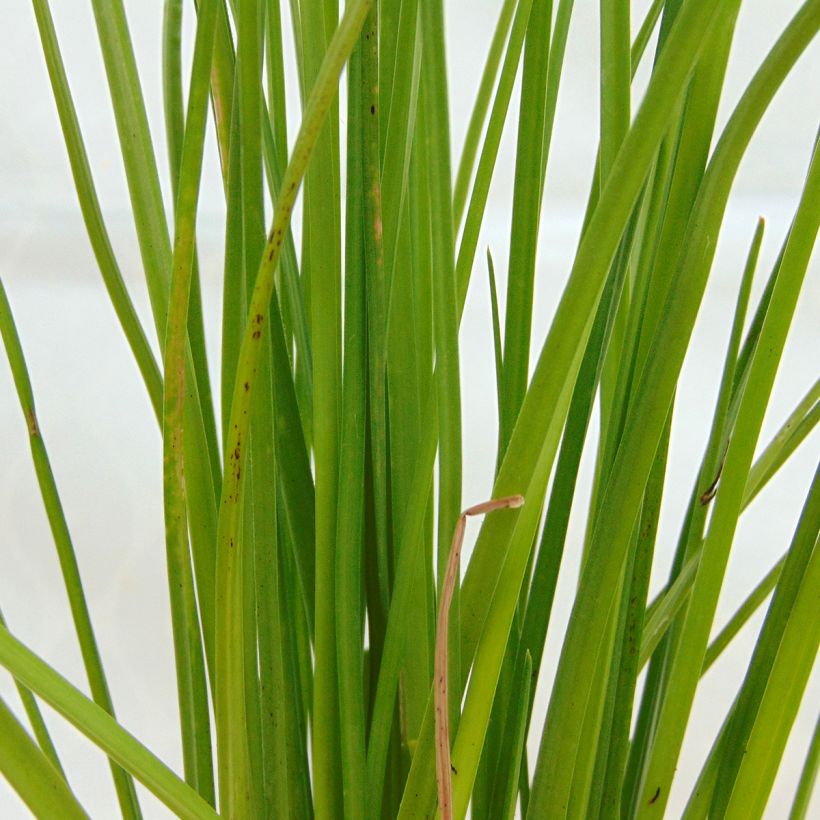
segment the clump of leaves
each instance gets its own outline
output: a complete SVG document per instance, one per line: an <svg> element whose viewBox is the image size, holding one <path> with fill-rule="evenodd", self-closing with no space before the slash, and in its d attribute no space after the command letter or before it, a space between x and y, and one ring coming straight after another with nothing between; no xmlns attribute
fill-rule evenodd
<svg viewBox="0 0 820 820"><path fill-rule="evenodd" d="M629 0L601 2L600 146L581 238L549 332L530 370L537 234L573 0L503 0L457 169L452 173L442 0L348 0L340 17L334 1L292 0L289 10L299 83L285 83L283 18L278 0L198 0L192 64L182 70L182 0L164 2L164 95L173 210L167 215L122 0L92 0L161 358L159 363L132 303L108 236L47 0L32 0L82 213L105 286L141 373L162 437L166 545L184 774L175 774L117 723L9 303L0 286L0 322L88 676L90 700L0 625L0 662L16 679L31 731L0 701L0 770L38 817L84 817L37 706L47 702L109 756L122 816L140 817L135 779L181 817L432 817L475 817L654 817L663 816L700 678L758 607L771 597L745 676L686 807L685 817L758 817L765 807L819 644L820 482L816 473L787 551L712 642L710 633L739 519L820 419L818 380L755 461L761 426L820 223L820 152L810 158L801 199L759 302L750 299L763 237L763 221L754 232L736 303L707 445L691 485L670 576L658 597L648 600L659 510L666 487L675 395L738 166L769 103L820 27L820 0L805 1L759 66L721 132L715 122L741 0L655 0L631 43ZM520 97L504 322L489 256L499 424L495 499L463 513L459 328L505 123L519 75ZM201 307L196 222L208 112L215 126L226 205L220 384L210 384ZM576 485L596 397L600 407L600 435L580 578L544 716L532 709ZM819 758L815 730L791 815L806 816ZM487 515L462 579L457 567L467 514ZM300 96L302 121L292 140L285 104L291 92ZM649 86L634 100L632 75L651 59ZM347 116L340 115L337 88L345 69ZM301 205L301 248L291 232L291 217ZM541 737L537 758L528 760L527 736Z"/></svg>

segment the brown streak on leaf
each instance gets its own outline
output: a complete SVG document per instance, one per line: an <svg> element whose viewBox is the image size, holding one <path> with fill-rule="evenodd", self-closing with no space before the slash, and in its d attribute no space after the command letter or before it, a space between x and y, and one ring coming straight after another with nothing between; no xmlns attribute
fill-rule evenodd
<svg viewBox="0 0 820 820"><path fill-rule="evenodd" d="M28 408L25 414L29 435L32 437L39 437L40 435L39 427L34 409L32 408Z"/></svg>

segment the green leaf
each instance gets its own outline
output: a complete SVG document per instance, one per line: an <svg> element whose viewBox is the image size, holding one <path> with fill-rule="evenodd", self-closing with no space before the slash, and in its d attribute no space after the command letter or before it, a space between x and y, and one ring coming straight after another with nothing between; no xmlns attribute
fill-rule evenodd
<svg viewBox="0 0 820 820"><path fill-rule="evenodd" d="M363 179L364 148L367 112L364 105L366 87L363 80L363 52L376 44L360 41L349 62L347 168L349 183L347 189L345 267L345 350L339 479L339 498L336 537L335 594L342 774L345 816L366 816L366 731L364 685L364 646L362 638L364 619L362 588L364 523L367 357L366 292L363 232L373 225L365 220L364 198L368 195L365 186L354 182ZM373 35L372 27L366 24L366 31Z"/></svg>
<svg viewBox="0 0 820 820"><path fill-rule="evenodd" d="M250 423L249 413L262 352L261 331L269 318L274 290L274 274L298 190L333 99L338 77L355 43L369 7L368 0L351 3L329 45L314 86L282 185L250 303L247 323L240 350L225 452L225 477L220 505L217 559L216 674L215 698L221 808L228 814L247 815L249 765L245 721L243 628L240 616L242 609L242 578L240 524L242 482ZM333 760L338 702L335 693L335 628L333 623L332 568L317 550L317 635L315 651L320 664L315 674L328 685L318 688L314 714L314 775L319 777L315 798L335 804L335 774L327 770L328 783L322 782L322 766ZM317 447L322 436L329 436L324 443L333 450L335 399L326 407L321 393L328 429L319 434L319 418L315 420ZM314 343L314 363L332 380L335 361L325 362ZM317 498L317 511L330 500ZM327 744L316 741L327 730ZM336 489L325 486L321 492L334 494ZM317 547L322 538L317 518ZM317 707L323 713L317 730ZM320 622L323 618L322 628L331 632L320 636ZM335 534L335 505L333 524Z"/></svg>
<svg viewBox="0 0 820 820"><path fill-rule="evenodd" d="M61 773L34 743L3 700L0 698L0 771L36 817L87 818L86 814L69 788Z"/></svg>
<svg viewBox="0 0 820 820"><path fill-rule="evenodd" d="M0 332L11 369L21 408L27 427L33 462L44 506L54 541L85 670L93 698L110 716L114 710L93 628L74 547L37 417L32 387L22 348L4 286L0 279ZM125 817L141 817L133 783L126 773L112 763L112 774L121 810Z"/></svg>
<svg viewBox="0 0 820 820"><path fill-rule="evenodd" d="M526 391L528 377L533 295L538 231L545 164L542 160L545 149L545 120L549 51L543 44L549 42L552 17L552 0L534 0L528 23L524 54L515 174L506 307L502 380L499 462L502 459Z"/></svg>
<svg viewBox="0 0 820 820"><path fill-rule="evenodd" d="M91 701L11 635L5 627L0 626L0 663L18 680L30 689L64 717L99 747L115 762L131 774L180 817L195 820L202 818L217 818L213 808L115 721L111 715Z"/></svg>
<svg viewBox="0 0 820 820"><path fill-rule="evenodd" d="M642 795L638 807L639 817L659 816L668 798L670 785L700 671L734 533L741 508L743 492L766 405L820 221L820 162L813 162L790 235L770 304L753 357L749 376L740 406L733 436L726 454L721 482L680 639L680 647L671 666L671 677L661 710L655 740L643 780ZM820 4L808 3L793 20L759 73L758 78L782 54L788 54L791 37L799 44L803 36L800 27L804 15L820 26ZM662 792L654 802L649 802L659 787ZM743 111L743 100L737 110Z"/></svg>
<svg viewBox="0 0 820 820"><path fill-rule="evenodd" d="M737 817L762 813L809 674L820 642L820 632L811 609L811 599L816 597L820 576L817 544L820 531L820 469L815 476L743 683L724 734L720 764L710 810L718 817Z"/></svg>
<svg viewBox="0 0 820 820"><path fill-rule="evenodd" d="M800 778L789 818L789 820L802 820L807 816L820 762L820 720L818 718Z"/></svg>
<svg viewBox="0 0 820 820"><path fill-rule="evenodd" d="M162 401L162 378L154 356L125 286L105 225L96 192L87 155L63 63L49 6L47 0L32 0L42 46L65 141L79 203L94 254L110 298L145 384L155 415L160 418Z"/></svg>
<svg viewBox="0 0 820 820"><path fill-rule="evenodd" d="M209 709L202 641L188 541L188 523L185 479L184 416L186 362L185 358L188 315L195 261L195 225L199 194L217 6L215 0L202 0L199 14L186 119L180 158L171 283L165 346L165 388L163 400L163 479L167 561L184 761L187 781L211 803L215 803Z"/></svg>
<svg viewBox="0 0 820 820"><path fill-rule="evenodd" d="M481 78L467 129L455 179L453 198L454 227L457 231L461 224L482 131L484 126L506 41L508 37L514 14L519 3L515 0L504 0L499 15L484 65Z"/></svg>
<svg viewBox="0 0 820 820"><path fill-rule="evenodd" d="M530 654L525 652L520 676L516 678L513 688L517 699L508 717L502 748L509 757L503 762L506 775L496 779L496 790L493 795L492 804L492 816L512 820L515 815L516 799L518 792L523 754L526 747L527 709L530 699L532 684L532 664Z"/></svg>
<svg viewBox="0 0 820 820"><path fill-rule="evenodd" d="M570 784L568 773L562 769L562 761L574 759L593 666L609 608L601 598L601 590L615 590L634 522L623 511L636 509L667 414L714 250L708 236L714 236L723 214L729 188L743 152L770 99L811 38L820 16L812 3L794 19L757 74L730 121L707 171L678 266L686 275L675 278L649 359L634 391L635 401L629 416L604 496L564 645L541 746L529 810L532 817L564 809ZM636 161L629 148L630 137L650 99L652 87L672 61L680 67L677 49L696 30L691 21L700 19L706 29L715 7L704 9L688 2L681 11L660 56L648 93L619 155ZM617 161L596 213L615 184ZM650 807L661 812L669 793ZM656 783L643 802L644 808L657 787ZM600 234L588 228L599 244Z"/></svg>
<svg viewBox="0 0 820 820"><path fill-rule="evenodd" d="M65 773L36 699L31 691L18 682L15 682L18 693L35 738L43 754L60 775L65 779ZM7 627L6 622L0 610L0 625Z"/></svg>

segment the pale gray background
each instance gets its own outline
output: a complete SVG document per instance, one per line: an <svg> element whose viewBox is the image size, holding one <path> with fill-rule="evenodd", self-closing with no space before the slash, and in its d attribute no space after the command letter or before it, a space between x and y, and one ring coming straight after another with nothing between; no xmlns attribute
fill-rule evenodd
<svg viewBox="0 0 820 820"><path fill-rule="evenodd" d="M181 767L164 566L160 442L143 388L102 287L80 219L29 2L6 1L0 45L0 271L14 307L32 373L42 427L65 504L119 717L137 736L173 766ZM820 114L820 44L814 43L774 102L741 168L680 389L654 587L666 573L685 500L705 440L743 258L759 214L768 219L759 281L773 259L795 207ZM6 365L0 365L0 601L13 631L79 686L85 684L50 536L41 507L21 417ZM597 2L577 0L549 170L538 266L534 351L540 346L574 252L597 139ZM100 193L119 258L146 326L151 325L128 209L128 200L90 7L85 0L53 2L57 26ZM786 547L820 452L820 438L816 433L743 518L718 614L720 625ZM496 426L489 307L484 268L477 268L462 327L465 483L465 504L486 498L491 484ZM760 615L708 675L697 700L668 814L676 818L736 689L761 621ZM447 4L454 147L459 148L499 2L452 0ZM820 272L816 259L808 276L764 428L764 443L818 374ZM756 66L799 3L747 0L741 14L720 118L723 123ZM79 798L95 818L116 817L113 789L101 753L46 709L48 719ZM200 246L211 351L218 352L223 203L211 141L201 217ZM165 169L160 94L160 0L128 0L127 7L160 161ZM507 255L515 131L513 118L507 128L481 247L490 243L503 281ZM815 669L772 796L768 817L784 817L820 703L820 678ZM534 724L539 724L575 582L583 519L575 515L570 525L570 559L561 580ZM15 795L0 781L0 819L28 816ZM164 808L147 795L143 802L147 817L167 817ZM591 458L584 459L580 500L588 494ZM2 693L17 706L9 680L1 675ZM636 21L648 3L634 3Z"/></svg>

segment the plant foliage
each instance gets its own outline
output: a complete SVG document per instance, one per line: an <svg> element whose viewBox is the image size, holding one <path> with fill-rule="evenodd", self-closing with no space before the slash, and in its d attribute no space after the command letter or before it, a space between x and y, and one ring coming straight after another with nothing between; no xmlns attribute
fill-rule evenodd
<svg viewBox="0 0 820 820"><path fill-rule="evenodd" d="M671 572L659 595L648 600L659 513L668 485L667 462L679 383L736 173L766 109L820 27L820 0L806 0L776 39L722 129L716 119L742 0L654 0L632 41L629 0L600 2L600 146L580 241L542 348L534 352L532 333L539 227L573 0L502 0L458 163L452 168L444 0L293 0L285 11L277 0L164 0L163 85L172 205L166 210L123 0L92 0L154 325L143 328L124 283L99 201L48 1L31 0L80 205L101 275L142 378L162 437L165 532L183 771L175 774L117 722L12 311L0 284L0 324L88 678L89 699L0 625L0 662L16 679L29 727L0 701L0 770L38 817L85 817L38 709L46 702L109 756L122 817L141 817L135 780L181 817L402 818L472 818L657 818L664 816L700 678L758 608L770 602L744 678L685 809L686 818L761 817L820 644L820 472L815 474L786 552L710 643L717 605L741 515L820 421L820 381L815 383L766 448L759 448L761 428L820 223L820 153L815 145L796 212L759 302L751 299L764 232L762 219L754 233L731 320L707 444L690 485ZM483 267L478 241L494 176L513 173L509 258L488 257L499 425L493 499L463 512L460 322L473 273ZM209 117L216 133L226 210L219 384L210 383L200 291L197 215ZM582 503L587 529L580 575L545 713L533 708L582 455L592 440L599 424L593 494ZM820 751L816 729L790 816L807 817ZM510 110L519 110L514 169L495 168ZM462 577L457 568L467 515L487 514ZM196 16L191 65L183 62L183 13ZM298 82L286 82L284 39L294 47ZM632 80L641 63L650 63L646 90L638 94ZM302 117L297 129L287 118L289 96L297 95ZM299 211L299 242L290 226Z"/></svg>

